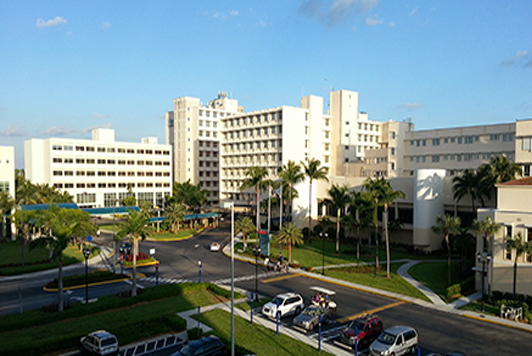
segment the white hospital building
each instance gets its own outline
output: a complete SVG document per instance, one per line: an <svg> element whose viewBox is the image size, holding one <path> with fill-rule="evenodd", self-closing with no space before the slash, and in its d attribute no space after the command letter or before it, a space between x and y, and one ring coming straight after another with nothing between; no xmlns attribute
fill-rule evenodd
<svg viewBox="0 0 532 356"><path fill-rule="evenodd" d="M79 207L107 207L114 206L123 201L128 195L133 194L138 201L146 201L155 206L163 204L166 197L172 194L172 155L171 146L158 144L156 138L145 138L139 143L116 142L114 130L100 128L92 131L92 140L63 138L33 139L25 141L25 176L33 183L48 184L71 194Z"/></svg>

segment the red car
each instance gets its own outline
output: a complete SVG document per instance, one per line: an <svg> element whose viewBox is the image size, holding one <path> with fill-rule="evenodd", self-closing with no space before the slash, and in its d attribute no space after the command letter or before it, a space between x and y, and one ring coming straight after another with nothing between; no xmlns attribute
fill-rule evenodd
<svg viewBox="0 0 532 356"><path fill-rule="evenodd" d="M346 328L341 331L340 340L343 343L355 347L355 342L357 340L358 350L362 350L368 347L383 331L383 323L380 317L373 315L363 315L350 322Z"/></svg>

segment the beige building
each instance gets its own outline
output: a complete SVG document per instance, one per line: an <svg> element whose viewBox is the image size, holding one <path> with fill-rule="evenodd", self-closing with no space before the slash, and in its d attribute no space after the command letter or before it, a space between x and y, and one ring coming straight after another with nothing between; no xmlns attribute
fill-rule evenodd
<svg viewBox="0 0 532 356"><path fill-rule="evenodd" d="M504 239L508 236L514 237L520 234L524 241L532 241L532 192L532 178L528 177L497 185L497 207L493 209L478 209L478 219L481 221L488 217L501 225L500 231L493 236L488 237L486 247L482 237L477 238L477 251L478 257L476 270L478 271L476 280L477 290L481 290L483 282L485 292L494 291L513 292L513 266L517 251L508 249ZM524 254L518 258L518 267L516 289L517 293L522 294L532 295L532 254ZM485 279L482 274L483 268L486 272Z"/></svg>
<svg viewBox="0 0 532 356"><path fill-rule="evenodd" d="M145 201L160 207L172 190L172 158L170 146L158 144L156 138L145 138L139 143L116 142L114 129L99 129L92 130L92 140L62 138L32 139L25 141L25 176L33 183L52 185L62 191L66 191L73 196L76 203L82 207L111 207L124 200L132 192L138 201Z"/></svg>
<svg viewBox="0 0 532 356"><path fill-rule="evenodd" d="M9 193L12 198L15 198L15 166L14 151L14 147L10 146L0 146L0 192L5 192Z"/></svg>

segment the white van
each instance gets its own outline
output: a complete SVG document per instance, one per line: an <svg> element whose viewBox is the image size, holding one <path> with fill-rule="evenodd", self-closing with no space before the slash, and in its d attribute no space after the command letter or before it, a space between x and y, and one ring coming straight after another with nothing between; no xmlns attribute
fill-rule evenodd
<svg viewBox="0 0 532 356"><path fill-rule="evenodd" d="M384 331L370 346L371 355L376 356L400 356L408 354L415 354L417 350L419 341L417 331L411 327L405 326L396 326Z"/></svg>

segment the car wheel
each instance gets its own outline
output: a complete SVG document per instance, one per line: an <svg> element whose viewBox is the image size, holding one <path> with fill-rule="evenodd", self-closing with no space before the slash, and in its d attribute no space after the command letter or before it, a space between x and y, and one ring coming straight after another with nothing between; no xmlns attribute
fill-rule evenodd
<svg viewBox="0 0 532 356"><path fill-rule="evenodd" d="M411 354L416 355L418 346L416 344L414 347L413 345L410 351Z"/></svg>
<svg viewBox="0 0 532 356"><path fill-rule="evenodd" d="M295 315L299 315L301 311L301 307L297 306L299 307L296 307L295 311Z"/></svg>

